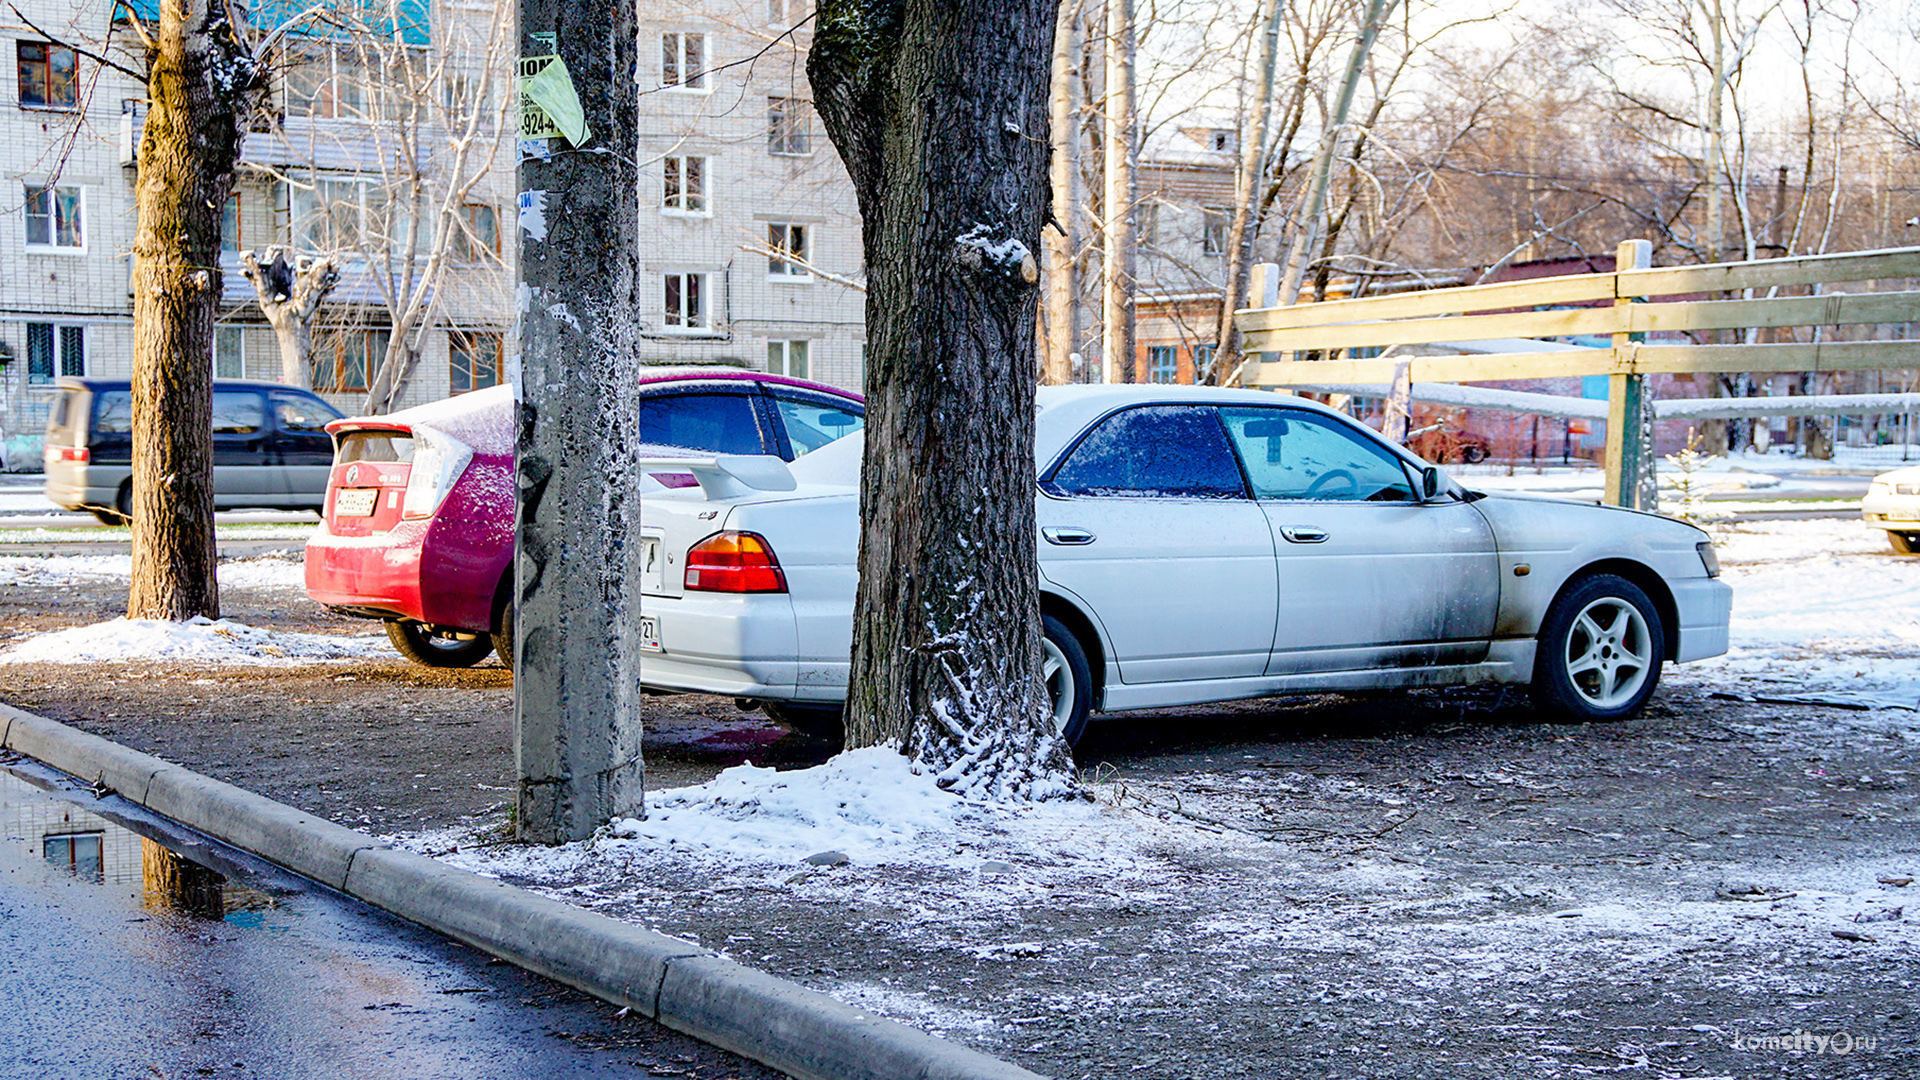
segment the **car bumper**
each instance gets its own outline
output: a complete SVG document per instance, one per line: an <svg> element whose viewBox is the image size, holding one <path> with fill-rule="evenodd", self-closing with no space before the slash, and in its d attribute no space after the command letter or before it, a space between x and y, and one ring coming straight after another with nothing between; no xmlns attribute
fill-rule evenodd
<svg viewBox="0 0 1920 1080"><path fill-rule="evenodd" d="M328 607L368 614L431 621L421 607L422 556L426 529L424 522L404 522L392 532L360 537L335 536L324 524L305 545L305 588L312 599Z"/></svg>
<svg viewBox="0 0 1920 1080"><path fill-rule="evenodd" d="M1677 646L1671 660L1683 662L1721 655L1728 650L1732 592L1728 584L1717 578L1696 578L1669 582L1678 616Z"/></svg>
<svg viewBox="0 0 1920 1080"><path fill-rule="evenodd" d="M648 596L642 598L641 615L656 620L661 649L645 653L641 662L642 684L655 689L712 693L739 697L796 700L802 665L796 660L798 645L792 602L787 595L688 594L680 597Z"/></svg>

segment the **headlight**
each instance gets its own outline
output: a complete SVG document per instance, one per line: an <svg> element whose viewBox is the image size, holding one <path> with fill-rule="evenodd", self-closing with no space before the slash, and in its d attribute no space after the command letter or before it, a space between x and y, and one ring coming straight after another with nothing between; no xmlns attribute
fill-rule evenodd
<svg viewBox="0 0 1920 1080"><path fill-rule="evenodd" d="M1708 577L1715 578L1720 576L1721 570L1713 543L1709 541L1702 541L1696 544L1696 550L1702 562Z"/></svg>

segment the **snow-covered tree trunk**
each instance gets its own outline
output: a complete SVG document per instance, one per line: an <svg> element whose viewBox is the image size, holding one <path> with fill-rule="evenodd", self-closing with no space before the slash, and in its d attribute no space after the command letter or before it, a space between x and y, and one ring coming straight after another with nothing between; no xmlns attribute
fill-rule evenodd
<svg viewBox="0 0 1920 1080"><path fill-rule="evenodd" d="M1053 730L1041 681L1034 500L1034 346L1038 270L1034 254L1047 200L1049 63L1056 10L1055 0L959 0L947 3L821 0L808 68L818 110L856 185L869 273L866 442L861 494L862 530L850 693L845 713L848 746L897 744L955 791L997 797L1044 797L1072 790L1068 750Z"/></svg>
<svg viewBox="0 0 1920 1080"><path fill-rule="evenodd" d="M251 250L240 254L244 275L254 287L258 306L275 333L282 366L281 382L305 388L311 386L312 322L319 306L337 285L341 277L336 260L331 255L313 259L302 258L291 264L284 250L274 246L265 252L265 263Z"/></svg>
<svg viewBox="0 0 1920 1080"><path fill-rule="evenodd" d="M151 29L147 83L149 101L134 188L137 222L133 253L132 461L131 496L132 567L127 608L129 617L177 620L218 615L213 509L210 358L221 279L219 264L221 209L227 202L259 71L225 17L227 6L214 0L158 0L158 23Z"/></svg>

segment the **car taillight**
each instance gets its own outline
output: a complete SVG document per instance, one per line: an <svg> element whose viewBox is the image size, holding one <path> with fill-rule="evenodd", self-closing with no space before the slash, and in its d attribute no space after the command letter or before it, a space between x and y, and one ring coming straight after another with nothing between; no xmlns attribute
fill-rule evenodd
<svg viewBox="0 0 1920 1080"><path fill-rule="evenodd" d="M44 459L50 462L63 462L86 463L90 462L90 449L86 447L54 447L50 446L45 448Z"/></svg>
<svg viewBox="0 0 1920 1080"><path fill-rule="evenodd" d="M416 427L412 434L414 449L402 506L402 517L408 519L428 518L436 512L454 484L465 471L473 457L473 450L458 439L430 428Z"/></svg>
<svg viewBox="0 0 1920 1080"><path fill-rule="evenodd" d="M725 531L713 535L697 543L687 552L684 585L686 590L748 593L787 592L784 575L772 550L763 537L751 532Z"/></svg>

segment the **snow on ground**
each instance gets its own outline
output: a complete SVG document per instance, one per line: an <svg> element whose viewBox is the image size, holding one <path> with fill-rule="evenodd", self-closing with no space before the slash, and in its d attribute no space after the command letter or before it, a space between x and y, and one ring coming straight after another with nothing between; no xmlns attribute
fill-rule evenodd
<svg viewBox="0 0 1920 1080"><path fill-rule="evenodd" d="M1735 594L1729 654L1670 670L1672 683L1729 693L1812 698L1878 708L1920 709L1920 604L1920 560L1893 556L1882 530L1869 528L1854 520L1762 521L1720 528L1716 546Z"/></svg>
<svg viewBox="0 0 1920 1080"><path fill-rule="evenodd" d="M83 580L128 579L131 574L131 556L123 553L71 556L0 556L0 585L43 586L68 584ZM269 554L248 558L223 561L218 567L217 576L219 585L246 588L274 588L299 589L304 587L303 565L299 558L281 554Z"/></svg>
<svg viewBox="0 0 1920 1080"><path fill-rule="evenodd" d="M132 662L147 661L205 664L281 665L352 659L388 653L389 645L384 636L334 636L268 630L225 619L217 621L199 617L187 622L123 619L31 636L0 651L0 664Z"/></svg>

